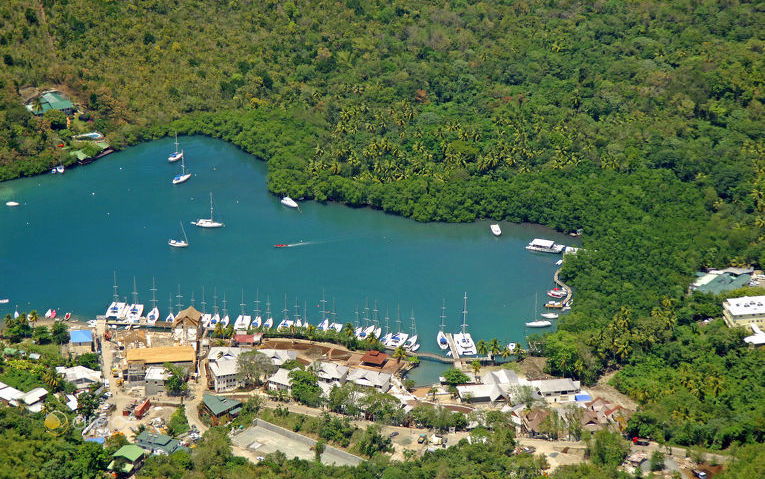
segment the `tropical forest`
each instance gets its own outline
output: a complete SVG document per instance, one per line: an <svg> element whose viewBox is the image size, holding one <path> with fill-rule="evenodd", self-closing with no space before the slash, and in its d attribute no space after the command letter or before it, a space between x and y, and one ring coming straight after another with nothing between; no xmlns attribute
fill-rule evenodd
<svg viewBox="0 0 765 479"><path fill-rule="evenodd" d="M39 174L76 160L58 146L76 141L57 111L34 117L25 106L24 90L54 88L67 93L115 149L173 135L204 135L229 141L268 165L268 191L297 198L371 208L425 222L472 222L480 219L541 224L566 233L581 233L582 250L566 258L560 277L577 292L576 303L554 332L531 338L528 352L546 358L545 372L593 384L604 380L640 404L626 433L664 443L733 453L743 458L722 477L749 477L746 466L765 456L765 351L742 342L750 332L705 319L721 317L725 297L765 294L763 289L749 288L717 295L687 292L696 272L706 268L765 267L765 6L762 2L691 0L664 1L420 0L11 0L0 4L0 181ZM463 444L401 464L378 455L358 468L337 468L274 456L255 466L231 455L224 433L204 438L218 454L198 452L151 459L140 477L541 477L542 466L534 456L508 456L514 440L497 428L483 444ZM0 467L0 477L88 477L104 459L101 450L64 436L43 445L28 418L0 409L3 442L57 450L46 458L14 459L9 472ZM621 477L608 459L557 470L555 478ZM593 436L591 449L620 447L619 439ZM23 474L34 463L38 476Z"/></svg>

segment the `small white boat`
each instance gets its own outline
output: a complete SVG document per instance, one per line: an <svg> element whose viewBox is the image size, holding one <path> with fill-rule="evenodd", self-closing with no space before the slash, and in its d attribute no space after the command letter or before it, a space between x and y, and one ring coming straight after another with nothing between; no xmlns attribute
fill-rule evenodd
<svg viewBox="0 0 765 479"><path fill-rule="evenodd" d="M173 178L172 183L174 185L186 182L191 176L191 173L186 173L185 170L185 162L182 157L181 159L182 173L178 174Z"/></svg>
<svg viewBox="0 0 765 479"><path fill-rule="evenodd" d="M553 289L548 291L547 290L547 295L553 298L560 299L564 298L567 294L566 290L557 287Z"/></svg>
<svg viewBox="0 0 765 479"><path fill-rule="evenodd" d="M517 344L515 342L512 342L508 343L507 347L510 352L512 352L517 348Z"/></svg>
<svg viewBox="0 0 765 479"><path fill-rule="evenodd" d="M449 347L446 335L443 331L439 331L437 335L437 343L439 347L441 350L445 350L449 349Z"/></svg>
<svg viewBox="0 0 765 479"><path fill-rule="evenodd" d="M2 298L4 299L0 299L0 304L7 304L9 303L9 299L7 298Z"/></svg>
<svg viewBox="0 0 765 479"><path fill-rule="evenodd" d="M210 203L211 217L208 219L204 218L198 219L192 222L193 225L204 228L216 228L224 226L224 224L220 222L215 221L213 215L214 211L213 202L213 197L211 192L210 195Z"/></svg>
<svg viewBox="0 0 765 479"><path fill-rule="evenodd" d="M273 319L271 316L264 321L262 326L265 328L269 329L273 327Z"/></svg>
<svg viewBox="0 0 765 479"><path fill-rule="evenodd" d="M20 315L20 313L16 310L14 313L14 319L17 319Z"/></svg>
<svg viewBox="0 0 765 479"><path fill-rule="evenodd" d="M184 239L183 240L175 239L171 239L167 242L171 247L184 248L189 246L189 242L181 221L179 221L180 226L181 226L184 237Z"/></svg>
<svg viewBox="0 0 765 479"><path fill-rule="evenodd" d="M296 202L288 196L286 196L281 199L281 204L288 207L293 208L297 208L298 206L297 202Z"/></svg>
<svg viewBox="0 0 765 479"><path fill-rule="evenodd" d="M8 201L7 203L6 201L6 206L11 207L15 207L19 206L19 203L15 201Z"/></svg>
<svg viewBox="0 0 765 479"><path fill-rule="evenodd" d="M153 325L156 323L159 318L159 311L157 307L153 307L152 309L146 317L147 321L148 324Z"/></svg>
<svg viewBox="0 0 765 479"><path fill-rule="evenodd" d="M88 327L93 328L95 328L97 324L97 321L95 320L89 320L87 323Z"/></svg>
<svg viewBox="0 0 765 479"><path fill-rule="evenodd" d="M559 301L549 301L543 305L547 308L562 308L563 306L563 304Z"/></svg>
<svg viewBox="0 0 765 479"><path fill-rule="evenodd" d="M555 265L558 266L562 265L563 263L563 259L559 259L561 260L556 261Z"/></svg>
<svg viewBox="0 0 765 479"><path fill-rule="evenodd" d="M170 313L169 313L165 320L165 322L171 323L174 322L175 318L175 316L172 312Z"/></svg>
<svg viewBox="0 0 765 479"><path fill-rule="evenodd" d="M261 316L257 315L256 315L254 319L251 322L251 327L253 328L257 328L261 327L262 323L263 323L262 320Z"/></svg>
<svg viewBox="0 0 765 479"><path fill-rule="evenodd" d="M538 328L548 327L552 325L551 321L545 320L538 320L536 321L526 322L525 324L527 327Z"/></svg>
<svg viewBox="0 0 765 479"><path fill-rule="evenodd" d="M58 165L55 169L58 174L63 174L65 171L65 167L62 165Z"/></svg>
<svg viewBox="0 0 765 479"><path fill-rule="evenodd" d="M544 318L549 319L556 319L560 316L556 313L543 313L540 315Z"/></svg>
<svg viewBox="0 0 765 479"><path fill-rule="evenodd" d="M184 155L182 149L179 153L178 148L177 134L176 132L175 139L175 152L170 154L168 158L168 161L172 163L177 161L183 158Z"/></svg>
<svg viewBox="0 0 765 479"><path fill-rule="evenodd" d="M45 314L44 317L47 319L51 318L52 312L52 310L50 309L48 309Z"/></svg>
<svg viewBox="0 0 765 479"><path fill-rule="evenodd" d="M500 227L499 224L491 224L490 227L490 229L493 235L497 237L501 236L502 232Z"/></svg>

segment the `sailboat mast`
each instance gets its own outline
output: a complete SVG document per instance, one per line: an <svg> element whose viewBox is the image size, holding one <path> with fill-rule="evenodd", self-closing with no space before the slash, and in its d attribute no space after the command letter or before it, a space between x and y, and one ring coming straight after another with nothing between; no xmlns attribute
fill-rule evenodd
<svg viewBox="0 0 765 479"><path fill-rule="evenodd" d="M118 289L117 283L116 270L114 272L114 283L113 287L114 293L113 298L115 303L120 301L119 300Z"/></svg>
<svg viewBox="0 0 765 479"><path fill-rule="evenodd" d="M181 294L181 288L179 283L178 286L178 292L177 296L178 302L176 306L178 307L179 311L179 313L182 309L182 305L181 300L183 296Z"/></svg>
<svg viewBox="0 0 765 479"><path fill-rule="evenodd" d="M378 311L377 304L376 300L374 301L373 318L373 323L377 329L379 326Z"/></svg>
<svg viewBox="0 0 765 479"><path fill-rule="evenodd" d="M211 219L210 217L211 223L213 220L213 195L211 191L210 194L210 201L211 215Z"/></svg>
<svg viewBox="0 0 765 479"><path fill-rule="evenodd" d="M227 305L226 294L224 291L223 306L223 312L224 316L227 316Z"/></svg>
<svg viewBox="0 0 765 479"><path fill-rule="evenodd" d="M283 312L283 318L286 322L289 318L288 318L287 299L287 295L285 292L284 299L284 308L282 312Z"/></svg>
<svg viewBox="0 0 765 479"><path fill-rule="evenodd" d="M445 326L445 316L446 318L445 311L445 299L442 299L442 309L441 318L440 331L444 331L443 330Z"/></svg>
<svg viewBox="0 0 765 479"><path fill-rule="evenodd" d="M217 301L217 287L214 287L214 313L216 316L219 312Z"/></svg>
<svg viewBox="0 0 765 479"><path fill-rule="evenodd" d="M151 290L153 294L152 299L152 307L155 308L156 308L156 302L157 304L156 296L156 292L157 290L155 284L155 279L153 276L152 281L152 288Z"/></svg>
<svg viewBox="0 0 765 479"><path fill-rule="evenodd" d="M245 307L246 305L244 299L244 291L242 288L242 297L240 305L241 307L241 313L243 317L245 314Z"/></svg>
<svg viewBox="0 0 765 479"><path fill-rule="evenodd" d="M206 308L205 291L204 286L202 286L202 299L201 303L203 311L203 314L206 314Z"/></svg>
<svg viewBox="0 0 765 479"><path fill-rule="evenodd" d="M326 306L325 291L323 288L322 295L322 301L321 299L322 308L321 312L322 316L322 320L323 322L326 318Z"/></svg>
<svg viewBox="0 0 765 479"><path fill-rule="evenodd" d="M298 323L296 322L300 321L299 308L298 299L296 296L295 311L295 322Z"/></svg>
<svg viewBox="0 0 765 479"><path fill-rule="evenodd" d="M304 300L304 309L303 313L304 317L303 316L304 324L306 325L308 324L307 309L307 302L308 301Z"/></svg>
<svg viewBox="0 0 765 479"><path fill-rule="evenodd" d="M416 327L414 313L413 308L412 306L411 313L411 319L412 323L411 328L412 336L416 336L417 335L416 331Z"/></svg>
<svg viewBox="0 0 765 479"><path fill-rule="evenodd" d="M173 294L169 293L169 300L168 305L169 303L170 314L172 314L174 316L172 300L172 295Z"/></svg>
<svg viewBox="0 0 765 479"><path fill-rule="evenodd" d="M259 293L259 289L260 288L256 289L256 299L255 303L256 307L255 309L256 317L260 317L260 306Z"/></svg>
<svg viewBox="0 0 765 479"><path fill-rule="evenodd" d="M359 328L359 314L358 305L356 305L355 310L355 328Z"/></svg>
<svg viewBox="0 0 765 479"><path fill-rule="evenodd" d="M397 332L401 332L400 310L400 305L397 305L397 317L396 322L397 328Z"/></svg>
<svg viewBox="0 0 765 479"><path fill-rule="evenodd" d="M467 326L466 322L467 308L466 303L467 305L467 296L466 291L464 297L463 313L462 334L464 335L466 331L466 326Z"/></svg>
<svg viewBox="0 0 765 479"><path fill-rule="evenodd" d="M191 301L191 306L195 306L195 298L194 291L192 291L191 298L190 303Z"/></svg>
<svg viewBox="0 0 765 479"><path fill-rule="evenodd" d="M333 303L332 307L332 311L333 323L336 323L336 312L335 299L333 296L332 303Z"/></svg>
<svg viewBox="0 0 765 479"><path fill-rule="evenodd" d="M385 325L385 335L386 335L390 332L389 327L389 311L387 307L386 306Z"/></svg>
<svg viewBox="0 0 765 479"><path fill-rule="evenodd" d="M267 295L267 304L266 315L267 319L269 319L271 318L270 301L270 295Z"/></svg>
<svg viewBox="0 0 765 479"><path fill-rule="evenodd" d="M133 296L133 303L136 304L138 303L138 295L136 285L136 279L134 275L134 289L132 294Z"/></svg>

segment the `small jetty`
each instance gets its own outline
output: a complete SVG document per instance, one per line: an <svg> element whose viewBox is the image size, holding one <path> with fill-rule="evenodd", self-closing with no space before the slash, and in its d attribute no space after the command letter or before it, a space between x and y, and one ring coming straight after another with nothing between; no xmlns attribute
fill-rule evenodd
<svg viewBox="0 0 765 479"><path fill-rule="evenodd" d="M571 288L559 279L559 274L562 269L558 269L554 274L553 278L555 283L566 291L566 297L560 302L565 305L570 302L571 298L572 298L573 292Z"/></svg>

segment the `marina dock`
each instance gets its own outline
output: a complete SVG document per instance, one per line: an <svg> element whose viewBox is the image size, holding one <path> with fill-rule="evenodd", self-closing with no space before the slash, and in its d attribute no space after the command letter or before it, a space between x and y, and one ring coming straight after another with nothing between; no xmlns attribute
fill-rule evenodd
<svg viewBox="0 0 765 479"><path fill-rule="evenodd" d="M454 364L454 367L458 369L462 369L463 363L458 352L452 333L445 333L448 345L452 355L452 360Z"/></svg>
<svg viewBox="0 0 765 479"><path fill-rule="evenodd" d="M566 291L566 295L565 299L560 302L565 305L567 303L571 300L573 293L571 288L559 279L559 274L562 269L558 269L554 274L554 279L553 277L555 283Z"/></svg>

